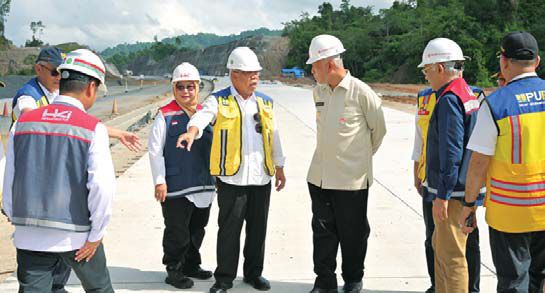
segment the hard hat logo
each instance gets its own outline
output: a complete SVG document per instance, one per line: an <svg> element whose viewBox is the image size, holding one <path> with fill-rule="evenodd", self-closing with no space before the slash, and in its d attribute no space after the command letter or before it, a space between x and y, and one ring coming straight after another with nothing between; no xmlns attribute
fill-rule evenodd
<svg viewBox="0 0 545 293"><path fill-rule="evenodd" d="M452 54L448 53L436 53L432 54L428 54L427 56L430 57L445 56L449 56Z"/></svg>
<svg viewBox="0 0 545 293"><path fill-rule="evenodd" d="M329 48L323 49L318 51L318 54L322 54L324 52L328 51L335 48L331 47Z"/></svg>

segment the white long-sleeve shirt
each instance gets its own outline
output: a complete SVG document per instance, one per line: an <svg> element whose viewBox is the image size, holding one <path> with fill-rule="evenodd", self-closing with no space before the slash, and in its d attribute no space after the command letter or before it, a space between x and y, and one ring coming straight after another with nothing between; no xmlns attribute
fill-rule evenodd
<svg viewBox="0 0 545 293"><path fill-rule="evenodd" d="M411 159L416 162L420 161L422 152L423 150L422 134L422 130L419 124L418 123L419 117L418 113L416 116L415 114L415 131L413 149Z"/></svg>
<svg viewBox="0 0 545 293"><path fill-rule="evenodd" d="M112 213L112 201L115 190L115 173L109 147L109 141L106 127L101 123L97 123L95 133L90 145L87 165L88 179L86 186L89 190L88 201L88 207L90 214L91 230L85 233L65 231L47 228L26 226L15 226L14 243L17 248L36 251L55 252L63 252L76 250L82 247L87 240L93 242L103 238ZM9 219L12 215L12 189L14 178L14 146L13 137L16 126L14 124L9 135L6 158L6 166L3 191L3 207ZM62 95L57 97L54 103L66 103L85 111L80 101L71 97Z"/></svg>
<svg viewBox="0 0 545 293"><path fill-rule="evenodd" d="M166 176L165 160L163 153L166 140L166 122L162 112L159 112L155 118L148 141L148 147L150 162L154 184L155 185L162 184L166 184L165 174ZM204 192L196 193L185 196L188 200L194 203L197 208L205 208L209 207L213 200L215 195L215 191L206 191Z"/></svg>
<svg viewBox="0 0 545 293"><path fill-rule="evenodd" d="M231 93L235 98L239 106L242 116L242 144L241 163L238 172L232 176L218 176L221 181L229 184L242 186L249 185L265 185L269 183L272 178L265 172L264 165L263 138L255 129L256 122L253 117L258 111L257 102L255 94L247 99L242 98L233 86L231 86ZM216 119L218 108L217 99L210 95L203 104L203 109L199 111L193 116L188 124L188 128L194 126L198 128L199 132L197 139L201 137L204 128ZM283 167L285 160L283 153L278 129L276 125L275 115L273 115L273 137L272 156L275 167Z"/></svg>

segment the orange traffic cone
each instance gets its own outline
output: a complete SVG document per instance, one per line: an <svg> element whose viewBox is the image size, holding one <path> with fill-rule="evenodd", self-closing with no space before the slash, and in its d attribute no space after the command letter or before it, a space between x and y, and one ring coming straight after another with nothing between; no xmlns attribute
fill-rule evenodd
<svg viewBox="0 0 545 293"><path fill-rule="evenodd" d="M9 111L8 106L6 101L4 104L4 106L2 116L7 117L9 116Z"/></svg>
<svg viewBox="0 0 545 293"><path fill-rule="evenodd" d="M118 115L119 114L118 109L117 101L115 97L114 99L112 109L112 113L110 114L114 115Z"/></svg>

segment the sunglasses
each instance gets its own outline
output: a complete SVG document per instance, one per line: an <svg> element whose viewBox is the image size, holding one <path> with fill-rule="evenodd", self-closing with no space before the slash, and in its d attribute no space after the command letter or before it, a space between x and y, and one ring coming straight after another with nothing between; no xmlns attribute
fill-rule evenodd
<svg viewBox="0 0 545 293"><path fill-rule="evenodd" d="M255 129L257 133L262 133L263 127L262 128L261 117L259 114L259 113L255 113L253 116L254 121L256 121Z"/></svg>
<svg viewBox="0 0 545 293"><path fill-rule="evenodd" d="M176 86L175 86L177 90L182 91L186 89L189 91L191 91L195 90L196 87L193 85L189 85L185 86L182 84L176 84Z"/></svg>
<svg viewBox="0 0 545 293"><path fill-rule="evenodd" d="M59 75L59 73L55 67L55 69L51 69L46 66L42 64L38 64L42 67L48 70L51 76L54 77L60 76Z"/></svg>

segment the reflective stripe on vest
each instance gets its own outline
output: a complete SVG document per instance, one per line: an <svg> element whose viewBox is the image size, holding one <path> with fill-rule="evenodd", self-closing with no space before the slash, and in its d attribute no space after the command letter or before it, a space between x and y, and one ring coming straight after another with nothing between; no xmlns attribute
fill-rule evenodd
<svg viewBox="0 0 545 293"><path fill-rule="evenodd" d="M521 146L522 142L521 133L520 117L518 116L515 117L511 116L509 118L509 122L512 130L511 133L512 146L511 151L511 162L514 164L520 164L522 161L522 155Z"/></svg>
<svg viewBox="0 0 545 293"><path fill-rule="evenodd" d="M70 231L77 232L85 232L90 231L91 227L90 225L81 225L71 224L55 221L46 220L27 217L25 218L16 217L12 217L11 220L14 225L26 226L43 227L52 228L60 230Z"/></svg>
<svg viewBox="0 0 545 293"><path fill-rule="evenodd" d="M242 115L236 98L231 94L230 87L213 94L218 101L218 112L213 129L213 137L211 154L210 159L210 173L215 176L233 176L238 172L241 163L242 141ZM275 171L272 158L273 124L272 99L261 93L255 92L262 130L263 145L264 151L264 168L267 174L273 176Z"/></svg>
<svg viewBox="0 0 545 293"><path fill-rule="evenodd" d="M496 230L509 233L519 233L545 230L545 150L543 146L543 129L545 129L545 98L535 94L545 90L545 81L535 77L515 81L493 93L487 100L499 131L494 155L489 166L487 180L488 192L486 200L486 218L489 225Z"/></svg>

